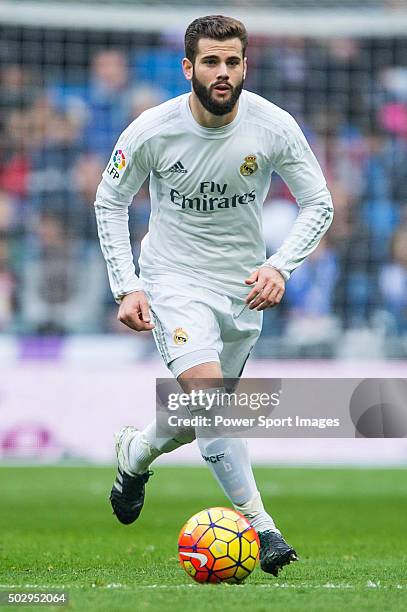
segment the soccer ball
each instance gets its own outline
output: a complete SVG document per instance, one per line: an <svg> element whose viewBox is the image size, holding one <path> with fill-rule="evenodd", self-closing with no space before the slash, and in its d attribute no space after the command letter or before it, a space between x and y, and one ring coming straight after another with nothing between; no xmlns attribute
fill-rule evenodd
<svg viewBox="0 0 407 612"><path fill-rule="evenodd" d="M214 507L202 511L192 516L183 527L179 535L178 546L180 562L184 570L197 582L204 582L217 583L221 582L238 583L244 580L255 568L259 554L259 541L256 531L242 514L228 508Z"/></svg>

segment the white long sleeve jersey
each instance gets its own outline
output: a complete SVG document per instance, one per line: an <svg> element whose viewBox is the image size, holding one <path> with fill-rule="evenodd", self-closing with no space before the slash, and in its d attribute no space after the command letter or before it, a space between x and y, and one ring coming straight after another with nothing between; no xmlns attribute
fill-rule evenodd
<svg viewBox="0 0 407 612"><path fill-rule="evenodd" d="M205 128L195 121L189 106L189 94L182 95L144 112L121 134L97 191L95 206L101 248L107 263L110 286L117 302L125 294L143 288L143 280L153 283L158 282L165 276L189 278L203 286L237 297L246 297L248 289L243 281L262 264L274 265L287 280L291 273L316 247L332 221L333 213L332 201L322 171L301 130L290 114L256 94L244 90L239 100L238 113L232 122L222 128ZM273 170L277 172L286 183L298 203L299 213L293 227L277 252L265 262L265 246L262 230L262 206L268 192ZM151 212L148 232L142 241L140 259L140 279L136 276L128 228L128 207L148 175L150 179Z"/></svg>

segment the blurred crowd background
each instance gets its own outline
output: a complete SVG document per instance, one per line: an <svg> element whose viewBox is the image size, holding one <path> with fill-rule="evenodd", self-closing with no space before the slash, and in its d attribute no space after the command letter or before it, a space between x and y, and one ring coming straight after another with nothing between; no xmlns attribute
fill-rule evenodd
<svg viewBox="0 0 407 612"><path fill-rule="evenodd" d="M93 205L97 185L119 134L143 110L189 90L179 65L183 55L182 33L136 33L1 26L0 39L0 333L22 335L121 334L132 333L116 321L117 306L111 297L97 236ZM335 218L332 228L316 252L291 276L282 306L266 313L264 331L256 350L259 357L407 357L407 32L405 38L311 38L250 36L247 87L291 112L301 125L325 172L335 205ZM269 254L276 250L294 221L298 208L281 179L275 175L264 209L264 230ZM147 230L149 211L148 184L136 196L130 211L130 232L136 262L140 241ZM146 351L153 350L152 342L146 341Z"/></svg>

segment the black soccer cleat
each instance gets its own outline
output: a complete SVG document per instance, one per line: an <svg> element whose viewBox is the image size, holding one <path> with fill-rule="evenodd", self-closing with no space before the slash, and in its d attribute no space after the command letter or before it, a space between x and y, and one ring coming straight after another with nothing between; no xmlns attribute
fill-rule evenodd
<svg viewBox="0 0 407 612"><path fill-rule="evenodd" d="M294 561L299 560L295 550L285 542L284 538L279 533L268 530L267 531L259 532L260 550L260 561L261 569L265 572L270 573L277 577L280 569L284 566L289 564Z"/></svg>
<svg viewBox="0 0 407 612"><path fill-rule="evenodd" d="M153 473L151 470L141 474L130 475L123 471L119 467L117 475L110 494L110 501L115 515L120 522L127 525L136 521L140 514L144 504L145 492L145 484Z"/></svg>
<svg viewBox="0 0 407 612"><path fill-rule="evenodd" d="M140 474L133 474L129 459L129 451L131 443L141 436L141 432L132 426L125 426L116 435L116 451L118 463L118 471L109 497L113 510L113 512L121 523L126 524L131 524L138 518L144 505L145 489L145 485L149 478L153 472L147 471Z"/></svg>

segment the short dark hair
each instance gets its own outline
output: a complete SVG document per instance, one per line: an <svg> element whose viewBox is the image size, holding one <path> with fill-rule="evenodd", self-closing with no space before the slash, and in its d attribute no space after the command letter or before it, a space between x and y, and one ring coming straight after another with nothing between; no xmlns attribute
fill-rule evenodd
<svg viewBox="0 0 407 612"><path fill-rule="evenodd" d="M232 38L237 38L241 40L243 56L244 58L248 42L246 29L243 23L233 18L220 15L211 15L198 18L191 23L187 28L185 34L185 55L193 64L197 53L197 49L199 38L206 38L223 41Z"/></svg>

